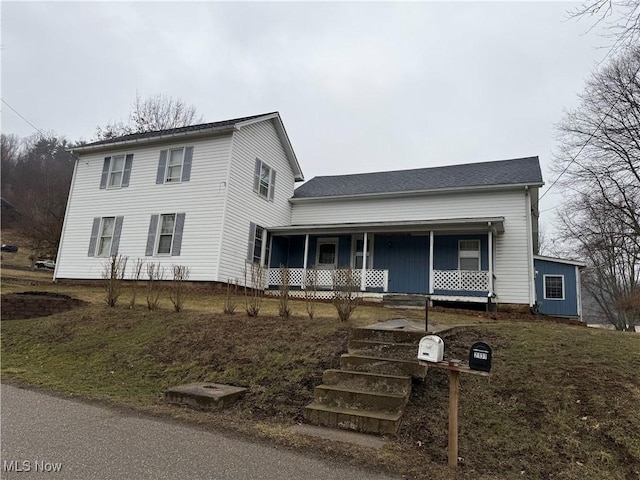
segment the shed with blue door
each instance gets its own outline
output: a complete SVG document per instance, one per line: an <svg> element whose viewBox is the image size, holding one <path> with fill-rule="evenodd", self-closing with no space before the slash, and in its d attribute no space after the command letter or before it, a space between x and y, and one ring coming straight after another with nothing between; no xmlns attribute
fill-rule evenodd
<svg viewBox="0 0 640 480"><path fill-rule="evenodd" d="M581 293L580 270L586 267L584 263L575 261L535 255L534 259L536 298L536 307L541 314L565 317L574 317L581 318L582 314L581 301Z"/></svg>

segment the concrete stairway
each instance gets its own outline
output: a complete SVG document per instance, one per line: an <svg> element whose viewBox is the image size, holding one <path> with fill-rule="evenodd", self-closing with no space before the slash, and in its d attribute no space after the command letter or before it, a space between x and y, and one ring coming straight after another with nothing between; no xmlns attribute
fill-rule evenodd
<svg viewBox="0 0 640 480"><path fill-rule="evenodd" d="M304 409L304 417L310 423L330 427L347 429L370 433L392 434L397 432L411 391L412 378L424 378L427 369L419 365L417 359L418 344L425 332L387 329L359 328L353 330L349 345L348 353L341 356L341 370L325 370L323 377L323 384L316 387L314 401Z"/></svg>

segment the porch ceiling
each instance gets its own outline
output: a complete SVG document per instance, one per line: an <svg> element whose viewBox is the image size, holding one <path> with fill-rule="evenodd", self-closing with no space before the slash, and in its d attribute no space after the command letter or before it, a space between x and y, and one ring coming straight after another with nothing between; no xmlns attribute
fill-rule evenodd
<svg viewBox="0 0 640 480"><path fill-rule="evenodd" d="M294 225L266 228L270 233L285 235L359 233L378 233L382 232L393 233L427 233L431 231L437 232L448 233L487 231L492 228L497 233L504 233L504 217L484 217L480 218L468 218L446 219L399 221L326 224Z"/></svg>

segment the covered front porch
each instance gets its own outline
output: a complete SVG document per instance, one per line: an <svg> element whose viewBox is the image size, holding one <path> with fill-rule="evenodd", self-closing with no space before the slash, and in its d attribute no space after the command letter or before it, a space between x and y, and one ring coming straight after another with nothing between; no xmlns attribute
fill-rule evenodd
<svg viewBox="0 0 640 480"><path fill-rule="evenodd" d="M315 289L321 291L329 291L348 277L354 289L364 292L420 294L429 295L435 300L486 302L488 296L496 296L494 268L495 237L504 231L504 218L476 218L413 222L395 222L337 225L290 226L269 229L269 248L263 264L268 267L266 273L266 288L276 291L283 282L283 266L287 269L288 283L291 290Z"/></svg>

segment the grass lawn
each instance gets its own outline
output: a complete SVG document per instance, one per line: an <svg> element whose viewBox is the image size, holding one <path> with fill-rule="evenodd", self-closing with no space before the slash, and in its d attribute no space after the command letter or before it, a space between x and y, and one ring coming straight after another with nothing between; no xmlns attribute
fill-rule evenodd
<svg viewBox="0 0 640 480"><path fill-rule="evenodd" d="M265 300L259 318L246 316L240 296L236 315L222 315L223 298L204 288L192 291L184 312L174 313L167 299L159 311L149 312L143 306L144 294L141 290L136 308L128 308L129 292L113 310L104 305L101 287L50 284L50 273L2 269L2 293L32 290L62 292L89 302L87 306L50 317L2 321L2 380L21 382L87 398L265 438L289 447L302 448L379 470L386 469L415 478L452 479L545 478L580 479L625 479L640 478L640 336L544 322L498 322L473 316L436 312L431 315L432 323L472 325L446 339L446 357L465 358L473 341L484 340L495 349L491 377L461 376L459 468L454 472L446 466L447 444L448 378L444 372L430 371L424 383L416 384L401 429L382 450L376 451L295 435L285 428L302 420L302 409L313 398L313 388L320 383L323 370L337 367L352 327L400 316L423 317L420 311L399 312L375 306L360 306L348 324L338 322L332 305L319 303L314 321L307 318L304 302L292 301L293 315L288 321L277 317L278 300ZM193 381L211 381L249 387L249 393L236 405L222 412L202 412L166 405L161 396L166 387Z"/></svg>

